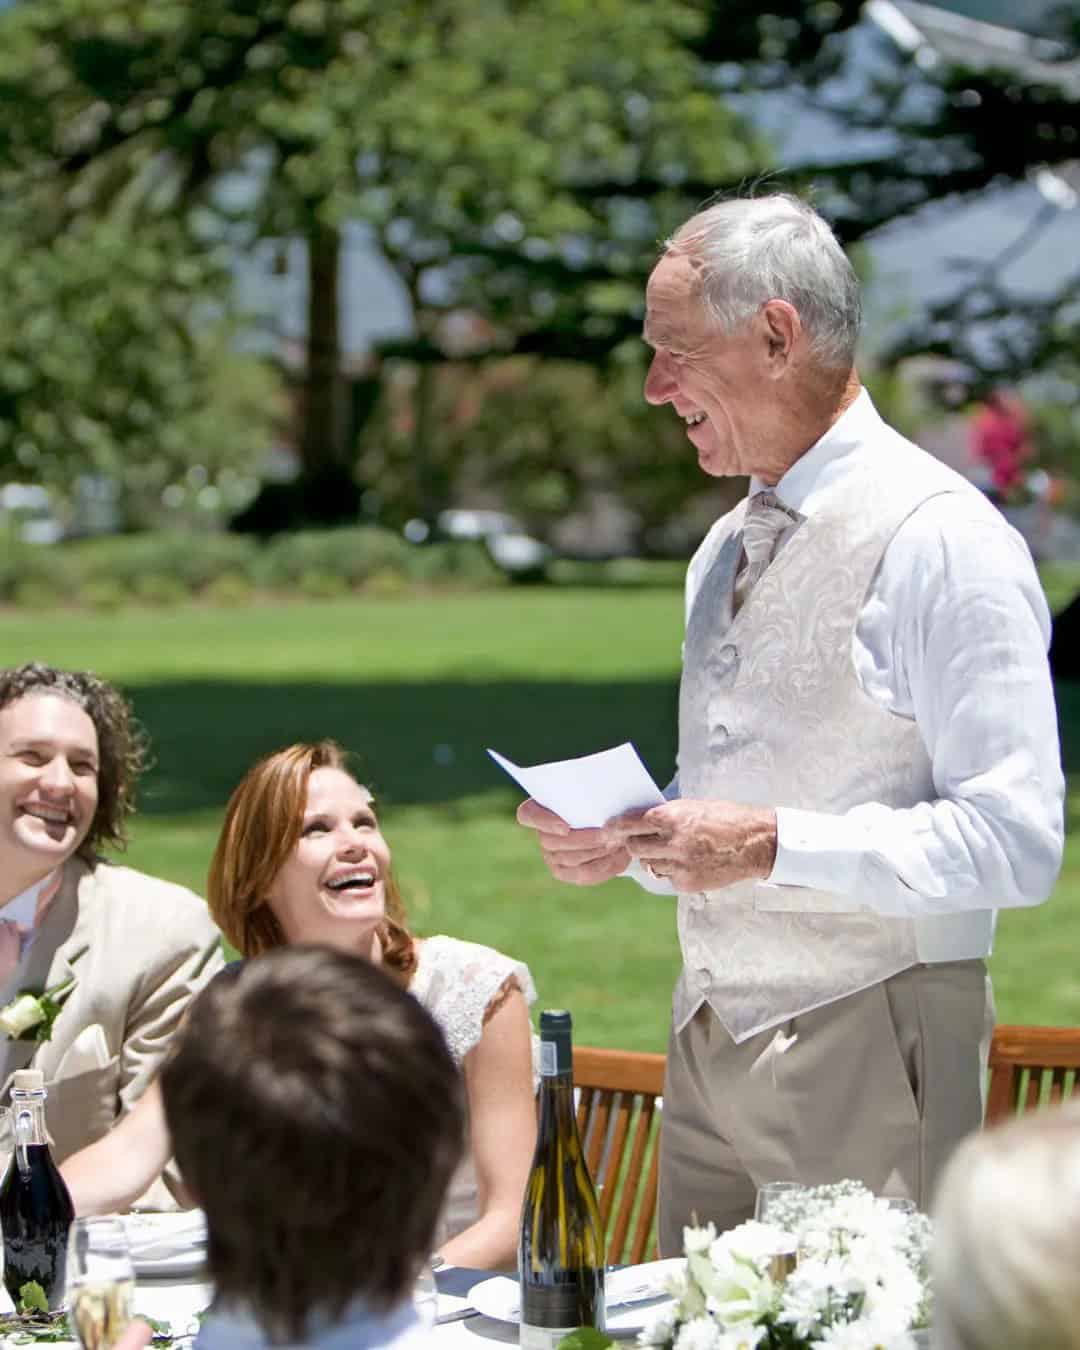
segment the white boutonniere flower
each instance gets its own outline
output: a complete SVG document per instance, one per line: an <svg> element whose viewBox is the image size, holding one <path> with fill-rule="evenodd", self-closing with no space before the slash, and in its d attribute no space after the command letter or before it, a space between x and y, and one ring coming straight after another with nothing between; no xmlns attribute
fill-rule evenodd
<svg viewBox="0 0 1080 1350"><path fill-rule="evenodd" d="M25 989L19 991L15 997L0 1009L0 1033L12 1040L33 1041L39 1043L51 1040L54 1021L77 983L74 973L56 985L44 990ZM88 949L84 947L70 959L72 965Z"/></svg>

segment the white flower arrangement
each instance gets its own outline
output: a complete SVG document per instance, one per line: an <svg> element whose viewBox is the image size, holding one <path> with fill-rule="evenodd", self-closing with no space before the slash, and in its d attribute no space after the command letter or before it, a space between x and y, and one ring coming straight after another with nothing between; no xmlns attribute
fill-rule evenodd
<svg viewBox="0 0 1080 1350"><path fill-rule="evenodd" d="M684 1229L686 1266L667 1286L675 1302L657 1311L637 1341L644 1350L806 1350L818 1346L836 1350L916 1350L930 1316L929 1258L930 1222L925 1215L896 1208L855 1181L798 1190L773 1202L767 1223L751 1221L718 1236L713 1225Z"/></svg>

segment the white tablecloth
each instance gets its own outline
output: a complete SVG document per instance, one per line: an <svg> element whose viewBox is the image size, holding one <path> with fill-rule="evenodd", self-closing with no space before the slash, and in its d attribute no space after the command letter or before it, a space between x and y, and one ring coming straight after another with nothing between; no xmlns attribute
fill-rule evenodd
<svg viewBox="0 0 1080 1350"><path fill-rule="evenodd" d="M135 1312L169 1324L175 1334L181 1336L195 1329L195 1316L208 1306L212 1297L212 1286L203 1280L187 1278L157 1279L139 1277L136 1282L134 1305ZM516 1325L477 1315L444 1323L435 1327L432 1333L437 1350L481 1350L485 1342L518 1343L518 1329ZM56 1342L54 1350L75 1346L75 1342ZM7 1347L7 1340L0 1337L0 1345Z"/></svg>
<svg viewBox="0 0 1080 1350"><path fill-rule="evenodd" d="M195 1315L209 1304L213 1288L206 1282L179 1279L167 1280L149 1280L140 1278L136 1284L135 1311L170 1324L174 1332L181 1334L193 1321ZM484 1342L518 1343L518 1329L516 1325L477 1315L437 1325L432 1332L434 1343L440 1350L481 1350Z"/></svg>

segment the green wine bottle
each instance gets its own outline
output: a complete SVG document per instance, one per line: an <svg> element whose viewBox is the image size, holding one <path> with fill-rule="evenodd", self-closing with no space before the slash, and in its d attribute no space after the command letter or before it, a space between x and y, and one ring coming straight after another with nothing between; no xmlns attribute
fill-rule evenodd
<svg viewBox="0 0 1080 1350"><path fill-rule="evenodd" d="M540 1113L537 1145L525 1193L518 1250L520 1293L520 1344L523 1350L553 1350L563 1336L584 1326L605 1330L605 1243L595 1190L587 1167L576 1122L573 1095L571 1017L566 1011L543 1011L540 1018L541 1064Z"/></svg>

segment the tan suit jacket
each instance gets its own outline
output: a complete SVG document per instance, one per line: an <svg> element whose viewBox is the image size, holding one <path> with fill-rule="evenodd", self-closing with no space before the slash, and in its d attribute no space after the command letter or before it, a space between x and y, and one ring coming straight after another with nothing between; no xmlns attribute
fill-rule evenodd
<svg viewBox="0 0 1080 1350"><path fill-rule="evenodd" d="M150 1083L191 999L223 966L220 938L203 901L188 889L100 859L94 866L74 857L65 864L61 886L51 902L31 948L22 988L50 988L73 974L76 982L55 1022L51 1039L39 1045L23 1041L9 1042L6 1078L0 1091L0 1103L8 1106L12 1071L27 1067L42 1069L47 1087L46 1118L57 1162L102 1136L132 1106ZM0 1127L0 1152L4 1166L11 1151L10 1122L5 1110Z"/></svg>

